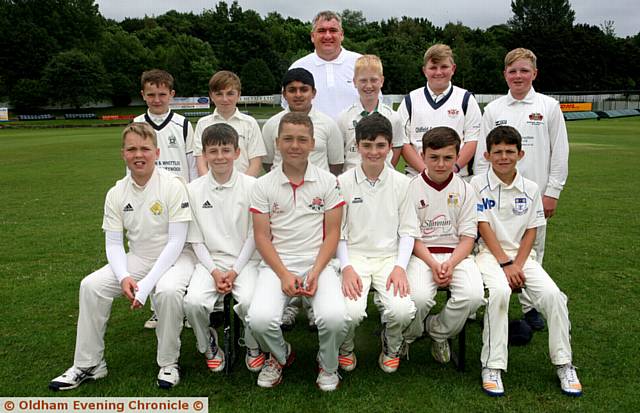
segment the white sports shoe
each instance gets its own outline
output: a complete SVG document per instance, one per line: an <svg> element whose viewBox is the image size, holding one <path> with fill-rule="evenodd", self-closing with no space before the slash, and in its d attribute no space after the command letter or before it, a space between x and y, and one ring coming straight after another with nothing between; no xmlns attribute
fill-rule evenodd
<svg viewBox="0 0 640 413"><path fill-rule="evenodd" d="M165 389L169 389L179 384L180 380L179 370L178 366L174 364L169 366L161 367L157 377L157 384L159 388Z"/></svg>
<svg viewBox="0 0 640 413"><path fill-rule="evenodd" d="M340 377L337 371L332 373L327 372L324 368L321 367L317 378L316 383L319 389L323 391L332 391L336 390L340 382Z"/></svg>
<svg viewBox="0 0 640 413"><path fill-rule="evenodd" d="M225 366L225 360L224 353L219 347L217 343L218 339L216 330L210 327L210 342L205 353L206 364L210 371L215 372L219 372L223 370Z"/></svg>
<svg viewBox="0 0 640 413"><path fill-rule="evenodd" d="M85 368L80 368L73 366L66 371L61 375L53 379L49 384L48 388L55 391L62 390L69 390L77 388L80 384L86 380L96 380L107 376L108 372L106 363L103 359L99 364L93 367Z"/></svg>
<svg viewBox="0 0 640 413"><path fill-rule="evenodd" d="M560 380L560 384L562 392L567 395L577 397L582 395L582 387L577 375L575 367L570 363L561 366L557 366L557 374Z"/></svg>
<svg viewBox="0 0 640 413"><path fill-rule="evenodd" d="M252 372L259 372L263 367L265 363L266 359L266 355L258 349L247 349L245 359L245 363L248 370Z"/></svg>
<svg viewBox="0 0 640 413"><path fill-rule="evenodd" d="M338 358L339 364L339 368L345 371L349 372L355 369L357 364L357 360L356 356L354 352L350 352L343 354L339 354Z"/></svg>
<svg viewBox="0 0 640 413"><path fill-rule="evenodd" d="M289 343L285 343L287 347L287 357L285 365L280 364L276 358L272 355L268 358L258 376L257 383L259 387L267 388L271 388L276 386L282 382L283 369L293 363L295 356Z"/></svg>
<svg viewBox="0 0 640 413"><path fill-rule="evenodd" d="M156 313L154 311L151 316L144 324L144 328L149 329L155 329L157 326L158 322L158 318Z"/></svg>
<svg viewBox="0 0 640 413"><path fill-rule="evenodd" d="M504 395L504 387L501 378L501 370L497 369L483 368L481 373L482 381L482 387L484 392L490 396L497 397Z"/></svg>

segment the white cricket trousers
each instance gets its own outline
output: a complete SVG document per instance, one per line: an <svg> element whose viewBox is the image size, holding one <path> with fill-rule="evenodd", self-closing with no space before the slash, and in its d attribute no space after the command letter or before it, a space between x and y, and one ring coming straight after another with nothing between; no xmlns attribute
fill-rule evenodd
<svg viewBox="0 0 640 413"><path fill-rule="evenodd" d="M469 315L476 312L479 307L484 304L484 292L481 275L472 257L470 256L461 261L454 269L452 279L448 287L451 293L451 297L447 301L440 313L434 316L428 332L433 340L441 342L455 336L462 330ZM438 286L434 281L430 267L424 261L412 255L407 270L411 291L411 297L417 308L416 316L403 334L409 344L426 333L424 322L435 302ZM450 258L451 253L431 253L438 262L443 262Z"/></svg>
<svg viewBox="0 0 640 413"><path fill-rule="evenodd" d="M402 297L393 294L393 286L387 291L386 286L388 278L396 263L396 256L384 257L367 257L355 255L349 255L350 264L361 279L363 287L361 296L356 300L344 296L348 316L351 318L347 335L341 349L343 353L353 352L355 345L354 341L356 329L367 315L366 311L368 294L371 287L376 290L382 305L381 319L386 328L382 331L385 336L389 354L398 354L403 340L402 333L411 322L416 313L416 307L409 295Z"/></svg>
<svg viewBox="0 0 640 413"><path fill-rule="evenodd" d="M489 251L478 253L476 260L481 272L485 286L489 292L488 303L484 318L483 345L481 356L482 366L488 368L506 370L508 362L508 313L511 290L506 276L493 255ZM555 283L538 262L528 257L523 269L525 276L525 288L532 300L533 304L543 315L547 319L549 336L549 352L551 360L554 365L560 365L572 362L572 353L570 343L570 324L568 315L567 298L559 289ZM512 251L513 257L518 252Z"/></svg>
<svg viewBox="0 0 640 413"><path fill-rule="evenodd" d="M546 229L548 227L544 225L536 228L536 238L533 247L534 252L535 250L535 261L542 265L544 256L546 237ZM525 288L519 296L519 300L522 308L523 314L528 312L535 307L533 304L532 300L528 295L527 291Z"/></svg>
<svg viewBox="0 0 640 413"><path fill-rule="evenodd" d="M123 294L120 284L108 264L85 277L80 284L79 299L79 310L74 365L81 368L91 367L100 363L104 355L104 337L111 310L113 299ZM155 304L154 308L158 316L158 324L155 330L158 342L157 355L157 363L161 367L177 364L180 352L180 335L184 318L183 307L183 298L193 272L194 258L190 252L183 252L172 267L157 282L153 299ZM156 261L141 258L129 253L127 257L127 268L131 277L138 283L151 269Z"/></svg>
<svg viewBox="0 0 640 413"><path fill-rule="evenodd" d="M210 321L209 316L214 310L218 301L223 295L217 292L213 276L200 264L196 264L184 301L184 310L187 318L193 329L197 342L198 351L204 354L208 347L210 335L209 325ZM244 339L247 349L258 349L258 344L251 333L245 320L253 295L258 273L257 266L259 261L253 260L247 263L235 279L231 292L237 304L234 306L234 310L245 326L245 332ZM230 267L223 265L213 257L215 266L222 271L228 271Z"/></svg>
<svg viewBox="0 0 640 413"><path fill-rule="evenodd" d="M347 331L349 318L347 314L339 278L333 266L329 263L318 277L317 290L313 297L307 298L310 302L314 312L316 324L318 328L319 347L318 358L321 365L328 373L337 372L339 347L344 341ZM259 266L259 272L254 295L249 311L247 319L250 328L261 349L268 352L277 359L280 364L286 364L286 345L280 326L282 322L283 311L291 298L282 292L280 279L268 265L262 261ZM312 267L316 257L292 257L280 256L282 261L288 270L295 274L305 275Z"/></svg>

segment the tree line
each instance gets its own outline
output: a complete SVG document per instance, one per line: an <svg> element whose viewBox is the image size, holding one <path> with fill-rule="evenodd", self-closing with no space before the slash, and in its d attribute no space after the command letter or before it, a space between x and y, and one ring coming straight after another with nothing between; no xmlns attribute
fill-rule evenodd
<svg viewBox="0 0 640 413"><path fill-rule="evenodd" d="M244 95L279 94L279 80L294 60L313 50L309 37L311 24L273 12L263 17L253 10L241 8L237 3L218 2L215 7L199 14L170 11L157 17L127 18L120 22L104 18L93 0L0 0L0 100L8 101L19 110L32 110L50 104L80 106L87 103L109 100L116 106L127 105L139 92L139 78L142 71L154 67L163 68L175 75L177 95L182 96L206 96L208 80L216 70L231 70L241 75ZM438 42L449 44L455 52L457 67L454 82L476 93L504 93L506 89L502 76L503 58L507 51L517 47L527 47L538 55L539 74L535 84L537 90L549 92L622 90L639 89L640 82L640 33L624 38L616 36L614 22L606 21L600 26L575 23L575 14L568 0L512 0L511 5L513 15L507 22L484 29L472 29L459 22L437 27L425 17L390 18L380 21L367 21L361 11L345 10L341 13L345 35L343 46L356 52L378 54L383 61L385 78L384 93L403 94L425 83L421 69L423 53L431 45Z"/></svg>

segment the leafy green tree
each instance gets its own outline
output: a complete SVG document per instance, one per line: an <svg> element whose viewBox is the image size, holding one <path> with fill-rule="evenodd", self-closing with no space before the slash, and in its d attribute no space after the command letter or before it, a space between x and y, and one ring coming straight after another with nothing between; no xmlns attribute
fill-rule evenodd
<svg viewBox="0 0 640 413"><path fill-rule="evenodd" d="M108 82L105 70L99 58L92 54L88 55L76 48L56 54L48 63L43 72L43 83L48 86L48 96L53 103L61 105L68 105L78 108L82 105L103 100L110 92L111 86Z"/></svg>
<svg viewBox="0 0 640 413"><path fill-rule="evenodd" d="M276 81L267 64L265 61L259 58L255 58L248 61L242 68L240 75L242 83L243 94L250 96L263 95L278 93L278 89L276 85Z"/></svg>
<svg viewBox="0 0 640 413"><path fill-rule="evenodd" d="M34 111L46 105L47 101L45 96L43 96L43 85L41 81L32 79L19 79L12 89L9 98L11 103L17 111L24 113Z"/></svg>
<svg viewBox="0 0 640 413"><path fill-rule="evenodd" d="M206 96L208 92L208 81L219 65L209 44L197 38L183 34L177 36L171 45L163 50L156 50L158 55L161 68L165 68L174 76L175 84L176 94L180 96Z"/></svg>

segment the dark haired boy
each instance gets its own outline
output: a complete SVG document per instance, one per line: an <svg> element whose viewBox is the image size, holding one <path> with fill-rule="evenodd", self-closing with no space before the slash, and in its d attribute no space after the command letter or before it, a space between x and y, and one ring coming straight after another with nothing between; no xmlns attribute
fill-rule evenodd
<svg viewBox="0 0 640 413"><path fill-rule="evenodd" d="M425 133L422 143L424 161L426 169L412 179L409 190L413 197L412 201L418 217L421 237L416 241L408 269L412 297L417 307L416 317L404 334L408 344L427 332L432 340L432 355L437 362L446 363L450 360L450 349L447 340L460 332L470 314L474 313L484 301L484 293L481 276L471 254L477 233L476 194L472 187L457 174L453 173L453 167L457 159L460 146L460 138L454 129L447 127L436 127ZM438 287L447 287L452 295L439 314L426 317L435 302Z"/></svg>
<svg viewBox="0 0 640 413"><path fill-rule="evenodd" d="M523 156L521 136L515 128L508 126L499 126L487 134L484 157L491 165L487 172L472 179L471 184L477 192L479 199L477 207L480 233L479 250L476 260L489 293L488 303L484 318L483 345L481 356L483 390L492 397L505 394L500 372L507 370L508 350L508 317L509 299L513 289L526 289L534 304L548 321L549 337L549 352L552 363L556 366L562 392L572 396L581 396L582 388L572 362L572 352L570 342L570 326L566 297L551 278L536 260L533 246L538 228L546 225L544 208L538 185L522 176L516 166Z"/></svg>
<svg viewBox="0 0 640 413"><path fill-rule="evenodd" d="M350 318L348 335L341 347L339 360L342 370L351 371L356 367L355 345L354 341L356 328L366 316L367 298L371 286L377 291L382 308L381 317L384 328L381 334L382 348L378 361L381 369L390 374L399 368L401 347L403 342L402 331L408 326L415 314L415 306L409 295L409 287L406 270L413 249L414 241L419 235L416 216L409 194L409 179L401 173L386 167L386 159L391 150L393 132L391 123L386 117L378 113L374 113L358 121L355 130L356 145L361 158L361 163L338 177L346 204L343 210L341 237L337 252L341 269L342 289Z"/></svg>

